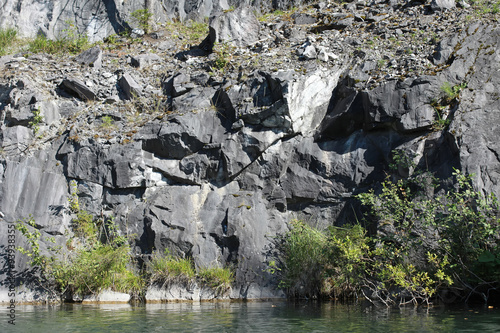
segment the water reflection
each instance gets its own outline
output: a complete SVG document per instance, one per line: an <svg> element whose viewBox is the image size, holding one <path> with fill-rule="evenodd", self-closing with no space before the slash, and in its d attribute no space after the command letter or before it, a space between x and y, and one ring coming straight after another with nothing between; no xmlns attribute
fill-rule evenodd
<svg viewBox="0 0 500 333"><path fill-rule="evenodd" d="M0 332L39 332L43 333L72 332L250 332L299 332L384 332L500 332L500 312L499 308L457 309L441 307L428 308L422 307L390 308L376 307L356 304L321 303L313 302L242 302L149 304L136 306L126 304L96 305L66 304L58 306L16 306L16 326L9 325L7 321L7 309L3 306L0 311L0 315L4 318L0 323Z"/></svg>

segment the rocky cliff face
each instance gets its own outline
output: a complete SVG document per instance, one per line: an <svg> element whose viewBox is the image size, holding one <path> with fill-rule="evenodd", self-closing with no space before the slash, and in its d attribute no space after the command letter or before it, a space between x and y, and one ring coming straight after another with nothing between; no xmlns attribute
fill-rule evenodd
<svg viewBox="0 0 500 333"><path fill-rule="evenodd" d="M24 37L33 37L37 34L41 33L50 38L56 38L64 36L64 31L70 28L70 24L74 26L78 32L87 34L91 41L98 41L112 34L117 34L127 29L140 28L131 14L137 10L147 9L152 15L150 22L153 28L159 27L162 23L174 19L183 21L188 20L202 20L210 16L214 13L244 5L250 5L256 11L268 11L274 9L287 9L295 5L300 5L303 0L280 0L276 1L244 0L196 0L192 1L180 0L135 0L131 1L111 0L94 0L81 2L77 0L57 1L45 1L3 0L0 3L0 28L16 27Z"/></svg>
<svg viewBox="0 0 500 333"><path fill-rule="evenodd" d="M288 230L288 222L296 217L320 227L357 221L360 207L352 196L377 186L384 178L394 148L410 153L418 167L427 169L442 179L450 178L454 167L475 174L475 186L485 192L500 194L499 98L500 75L499 30L495 16L482 18L483 23L468 19L473 9L459 8L444 9L438 4L379 2L370 5L322 3L281 16L266 16L258 20L246 6L212 18L207 40L198 47L183 50L177 38L161 31L125 48L96 47L77 57L30 54L1 57L0 104L1 115L0 210L5 216L0 226L4 231L8 223L32 215L43 236L53 236L58 244L64 245L70 235L69 181L77 181L80 205L95 216L113 216L122 233L132 239L134 255L143 259L155 251L170 249L171 253L192 257L197 266L233 266L237 272L232 298L255 298L281 295L265 265L274 237ZM110 7L114 7L117 21L121 16L116 2L96 2L88 17L102 13L109 19ZM70 7L50 3L51 12L64 13ZM95 35L108 34L114 23L109 20ZM15 2L3 3L2 16L11 13ZM34 126L34 111L40 111L44 120ZM18 256L17 269L25 268L25 258ZM0 244L7 244L6 232L1 231ZM120 4L135 9L136 1ZM49 27L62 16L52 15ZM16 9L24 19L24 4ZM446 86L457 96L446 96ZM163 10L164 3L149 2ZM400 170L403 175L413 170Z"/></svg>

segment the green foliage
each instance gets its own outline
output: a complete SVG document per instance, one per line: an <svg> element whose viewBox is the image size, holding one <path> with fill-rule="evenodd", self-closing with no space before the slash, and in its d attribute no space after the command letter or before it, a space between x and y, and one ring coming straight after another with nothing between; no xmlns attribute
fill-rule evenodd
<svg viewBox="0 0 500 333"><path fill-rule="evenodd" d="M92 215L85 211L80 211L76 214L76 218L73 219L72 224L75 235L80 238L85 240L89 245L95 245L98 241L98 229L96 224Z"/></svg>
<svg viewBox="0 0 500 333"><path fill-rule="evenodd" d="M42 269L42 274L47 262L47 257L40 254L40 241L41 235L40 231L36 228L36 224L34 219L31 216L27 219L22 221L18 221L16 225L16 229L26 238L29 246L27 248L19 247L16 249L21 253L27 255L30 259L30 265L33 267L38 267Z"/></svg>
<svg viewBox="0 0 500 333"><path fill-rule="evenodd" d="M497 15L500 11L500 1L496 0L471 0L469 1L473 9L476 16L479 16L491 13L492 14Z"/></svg>
<svg viewBox="0 0 500 333"><path fill-rule="evenodd" d="M369 244L370 240L366 235L366 230L359 225L347 225L341 228L339 227L330 227L327 240L328 260L325 266L324 277L321 294L328 295L338 298L345 298L355 295L358 291L360 282L364 280L364 274L368 267L368 260L370 251Z"/></svg>
<svg viewBox="0 0 500 333"><path fill-rule="evenodd" d="M460 84L453 86L448 82L444 82L440 89L443 94L443 96L438 99L433 99L430 104L434 109L436 113L436 118L432 126L434 130L439 131L445 129L449 125L450 121L449 117L446 116L446 112L447 113L457 105L458 101L461 91L467 87L467 83L464 82Z"/></svg>
<svg viewBox="0 0 500 333"><path fill-rule="evenodd" d="M114 127L114 121L112 117L108 115L106 115L101 118L102 121L101 126L102 127L105 129L110 129Z"/></svg>
<svg viewBox="0 0 500 333"><path fill-rule="evenodd" d="M230 63L232 58L232 53L234 52L233 48L230 43L224 42L222 43L215 43L213 50L213 51L216 56L214 61L213 62L213 68L222 72L224 72L227 67Z"/></svg>
<svg viewBox="0 0 500 333"><path fill-rule="evenodd" d="M142 29L147 33L149 32L150 28L150 20L153 15L148 9L138 9L131 13L131 15L135 20L140 28Z"/></svg>
<svg viewBox="0 0 500 333"><path fill-rule="evenodd" d="M9 47L13 45L16 40L17 34L17 30L16 30L12 28L9 28L5 29L0 29L0 56L6 55L8 51Z"/></svg>
<svg viewBox="0 0 500 333"><path fill-rule="evenodd" d="M58 263L53 271L57 283L61 289L79 295L95 294L104 289L111 289L116 291L138 293L142 288L142 283L140 277L127 268L130 261L130 249L128 245L117 247L110 245L99 245L92 248L79 250L69 263Z"/></svg>
<svg viewBox="0 0 500 333"><path fill-rule="evenodd" d="M450 119L444 117L443 114L444 108L441 106L434 106L434 108L436 112L436 118L432 126L433 130L438 131L440 131L446 128L450 123Z"/></svg>
<svg viewBox="0 0 500 333"><path fill-rule="evenodd" d="M32 111L33 115L34 115L32 119L30 120L29 125L33 130L35 135L37 135L40 128L40 123L44 122L43 121L43 116L41 116L41 112L39 107L38 109Z"/></svg>
<svg viewBox="0 0 500 333"><path fill-rule="evenodd" d="M413 156L401 150L393 150L392 153L392 161L389 165L389 169L394 172L398 170L400 168L415 168L416 164L413 160Z"/></svg>
<svg viewBox="0 0 500 333"><path fill-rule="evenodd" d="M352 226L332 227L325 231L320 231L300 221L293 221L289 232L278 239L278 260L271 260L267 271L278 276L281 281L279 287L287 289L289 295L299 297L327 297L344 298L362 294L371 300L375 299L386 305L424 302L436 297L440 290L452 288L463 293L464 299L473 294L478 294L486 300L489 289L498 287L500 283L500 234L499 203L494 195L485 195L473 190L471 177L454 170L456 187L435 195L436 179L429 174L417 171L405 178L389 177L382 183L379 189L357 195L357 199L368 209L364 219L365 223L376 223L377 233L368 237L365 229L358 224ZM414 168L415 164L410 156L400 151L394 151L390 170L396 171L401 168Z"/></svg>
<svg viewBox="0 0 500 333"><path fill-rule="evenodd" d="M325 234L315 229L300 221L292 221L291 225L291 229L283 239L279 249L283 254L281 272L281 278L280 287L288 288L289 294L293 295L304 294L310 297L315 295L320 292L323 270L329 254L325 251L327 242L327 238Z"/></svg>
<svg viewBox="0 0 500 333"><path fill-rule="evenodd" d="M441 85L441 90L443 93L444 91L446 104L450 104L452 100L456 99L459 97L460 93L463 89L467 87L467 83L463 83L453 86L451 86L449 82L444 82L442 86Z"/></svg>
<svg viewBox="0 0 500 333"><path fill-rule="evenodd" d="M418 298L426 300L434 295L439 288L450 285L476 292L475 288L493 281L500 282L500 274L490 274L499 267L494 254L498 254L498 246L500 231L498 214L499 210L498 201L494 195L485 196L473 189L470 177L456 170L453 174L456 180L457 188L452 188L443 195L429 197L418 191L412 195L409 190L419 179L411 178L394 182L389 179L383 182L381 192L376 194L372 191L357 196L363 205L370 207L371 216L377 221L379 228L379 243L382 258L389 258L388 253L393 255L391 261L403 266L399 269L392 263L384 268L379 267L377 271L383 282L385 277L395 277L393 283L408 290ZM419 257L418 253L427 253L427 262L421 262L419 267L415 267L410 264L412 258Z"/></svg>
<svg viewBox="0 0 500 333"><path fill-rule="evenodd" d="M499 206L497 198L492 194L485 196L473 189L470 175L467 176L455 169L454 175L458 184L457 189L448 192L445 197L438 201L437 207L432 207L435 218L428 223L438 230L441 237L439 244L439 253L449 255L455 268L454 273L459 276L461 280L466 280L472 283L479 283L493 279L498 281L500 277L499 273L491 275L487 274L490 268L498 267L498 261L489 259L499 252L500 219L498 218Z"/></svg>
<svg viewBox="0 0 500 333"><path fill-rule="evenodd" d="M203 284L213 289L216 293L220 294L226 292L231 286L234 281L234 274L232 270L227 267L223 268L217 267L211 268L202 268L198 273L198 277Z"/></svg>
<svg viewBox="0 0 500 333"><path fill-rule="evenodd" d="M149 264L149 270L151 275L150 280L151 283L157 283L168 284L176 282L184 283L188 283L194 280L195 276L194 266L192 260L183 258L177 258L173 256L166 250L164 256L161 256L156 253L154 254L150 263Z"/></svg>
<svg viewBox="0 0 500 333"><path fill-rule="evenodd" d="M79 34L73 22L66 22L70 27L64 30L63 29L64 36L53 40L48 39L43 35L39 34L35 39L28 44L28 51L35 53L42 53L55 54L64 53L77 54L89 48L91 45L86 34Z"/></svg>
<svg viewBox="0 0 500 333"><path fill-rule="evenodd" d="M190 21L182 22L175 21L166 23L165 28L170 34L173 39L177 39L179 40L186 41L191 44L199 44L207 36L208 32L208 26L207 21L202 22Z"/></svg>
<svg viewBox="0 0 500 333"><path fill-rule="evenodd" d="M70 189L70 194L69 201L70 209L73 213L77 213L81 210L79 204L77 183L75 180L71 180L69 185Z"/></svg>
<svg viewBox="0 0 500 333"><path fill-rule="evenodd" d="M205 22L199 22L191 21L186 24L185 28L187 32L187 39L192 43L198 43L204 38L205 38L208 32L208 24Z"/></svg>
<svg viewBox="0 0 500 333"><path fill-rule="evenodd" d="M194 265L190 258L181 258L173 256L166 249L165 255L161 256L157 253L154 254L151 261L148 266L149 276L150 283L156 284L160 283L164 286L173 283L178 283L189 284L197 280L206 286L212 289L219 294L226 292L231 286L234 281L234 274L230 268L201 268L198 273L195 272Z"/></svg>
<svg viewBox="0 0 500 333"><path fill-rule="evenodd" d="M79 245L75 252L70 252L69 257L63 259L56 256L48 257L40 254L40 243L41 233L36 227L34 220L30 219L26 222L19 222L16 227L27 239L29 245L25 248L18 248L18 251L30 257L32 267L40 269L42 281L56 292L82 295L94 294L108 288L117 291L128 292L137 297L144 287L144 279L128 267L132 264L129 246L125 237L119 235L118 230L112 218L99 221L94 220L93 216L80 208L76 181L71 181L70 186L70 209L76 215L72 222L75 239L67 241L67 246L78 240Z"/></svg>
<svg viewBox="0 0 500 333"><path fill-rule="evenodd" d="M291 22L293 21L292 16L294 13L298 11L298 7L293 7L286 11L280 10L276 10L270 13L267 13L258 17L259 22L268 22L275 19L276 18L280 18L281 21L286 21Z"/></svg>

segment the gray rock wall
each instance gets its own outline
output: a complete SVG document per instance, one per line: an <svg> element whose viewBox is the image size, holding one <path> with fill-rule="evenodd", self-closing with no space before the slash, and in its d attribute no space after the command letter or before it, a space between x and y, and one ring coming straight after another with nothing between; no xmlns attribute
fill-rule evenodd
<svg viewBox="0 0 500 333"><path fill-rule="evenodd" d="M298 218L318 227L354 222L359 218L359 205L352 196L379 187L387 172L394 148L412 153L416 165L448 180L455 168L475 174L474 185L486 193L500 194L499 100L499 26L478 23L443 39L432 54L402 52L388 70L396 72L397 62L417 63L424 60L430 69L417 75L411 67L404 73L380 75L374 79L378 50L366 47L363 55L352 32L341 35L348 25L331 24L319 39L316 30L278 23L274 25L260 24L259 41L248 47L234 46L231 66L218 72L213 68L213 56L196 49L181 54L162 50L159 44L142 44L123 59L111 52L102 53L100 68L91 68L77 58L54 59L42 54L27 58L0 58L5 73L0 88L1 147L0 170L0 210L5 216L0 222L0 246L6 245L5 225L32 214L43 237L53 236L63 246L71 235L70 181L76 181L81 207L97 217L113 216L122 234L130 237L135 257L146 260L155 251L192 257L197 268L209 266L234 267L237 281L230 297L243 298L279 296L274 278L265 270L275 236L287 231L291 219ZM444 106L439 117L433 105L446 97L441 89L445 83L454 86L466 83L455 101ZM222 32L225 22L243 22L233 15L248 15L239 10L220 15L211 28ZM329 54L325 60L305 58L300 50L310 46ZM65 85L69 73L76 78L71 86L93 90L92 100ZM30 124L37 109L45 116L37 133ZM26 257L15 262L20 272L26 268ZM360 20L348 23L373 26L375 21ZM450 120L448 124L436 128L438 118ZM159 53L154 58L144 51L149 47ZM131 94L131 77L140 96ZM327 18L344 20L343 14ZM414 170L401 170L401 177ZM152 61L131 61L131 57ZM26 246L20 236L17 245Z"/></svg>
<svg viewBox="0 0 500 333"><path fill-rule="evenodd" d="M91 42L98 41L110 35L118 33L126 29L138 28L137 23L130 14L139 9L147 9L152 13L151 24L154 29L162 23L173 19L186 20L202 20L211 16L213 12L218 12L242 5L251 5L257 10L285 9L301 3L301 1L278 1L274 2L241 0L135 0L131 1L105 0L77 1L79 0L48 1L0 0L0 28L16 27L20 35L26 37L35 37L39 32L52 39L67 36L66 30L74 30L74 33L87 34Z"/></svg>

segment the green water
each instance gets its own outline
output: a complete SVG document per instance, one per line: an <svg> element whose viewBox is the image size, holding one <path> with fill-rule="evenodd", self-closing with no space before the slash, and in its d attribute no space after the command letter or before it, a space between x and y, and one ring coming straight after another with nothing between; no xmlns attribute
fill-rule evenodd
<svg viewBox="0 0 500 333"><path fill-rule="evenodd" d="M324 303L288 302L280 302L214 303L191 304L187 303L143 305L139 306L123 305L93 305L67 304L59 306L16 306L16 326L8 324L8 311L4 305L1 310L0 332L46 333L69 332L249 332L361 332L365 333L378 332L388 333L393 332L500 332L500 309L487 307L454 309L448 307L420 308L376 308L371 306Z"/></svg>

